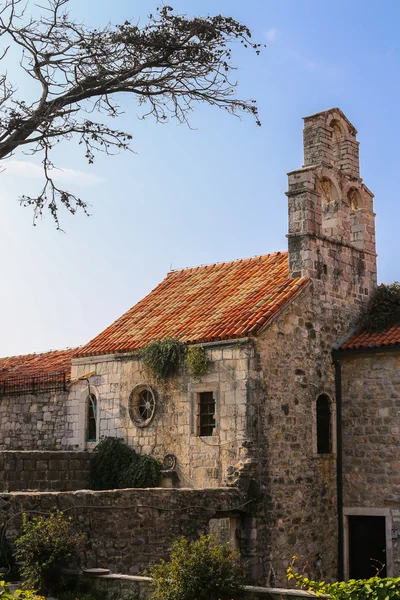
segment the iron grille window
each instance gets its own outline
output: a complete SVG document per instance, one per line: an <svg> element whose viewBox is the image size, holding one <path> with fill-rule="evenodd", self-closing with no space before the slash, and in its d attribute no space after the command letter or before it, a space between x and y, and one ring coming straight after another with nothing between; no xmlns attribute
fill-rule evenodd
<svg viewBox="0 0 400 600"><path fill-rule="evenodd" d="M212 436L216 424L215 421L215 400L213 396L213 392L201 392L199 395L199 413L198 418L199 426L198 430L199 436Z"/></svg>
<svg viewBox="0 0 400 600"><path fill-rule="evenodd" d="M317 439L317 450L318 454L327 454L331 453L331 420L330 399L324 394L318 397L316 405Z"/></svg>

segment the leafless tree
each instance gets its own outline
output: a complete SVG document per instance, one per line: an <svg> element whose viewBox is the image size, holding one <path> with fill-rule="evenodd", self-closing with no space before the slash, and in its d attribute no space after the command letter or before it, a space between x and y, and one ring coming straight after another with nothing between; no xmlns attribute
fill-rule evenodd
<svg viewBox="0 0 400 600"><path fill-rule="evenodd" d="M221 108L232 114L250 113L260 125L255 101L236 98L237 81L230 79L234 68L231 62L231 52L233 44L242 44L259 54L261 46L252 42L249 28L230 17L212 16L191 18L177 13L169 6L159 7L142 26L131 21L98 29L91 28L74 20L68 11L68 0L47 0L38 17L28 14L29 0L5 0L0 5L0 35L3 43L0 53L0 59L5 67L10 60L10 46L20 51L20 66L38 85L36 98L32 103L23 98L5 70L0 77L0 158L7 159L18 148L26 147L32 153L42 152L45 184L38 197L22 196L21 203L34 208L34 222L47 206L59 228L58 210L61 205L74 214L79 207L86 212L87 204L75 195L58 187L53 180L51 150L58 141L77 138L84 148L86 158L91 164L97 151L111 154L129 148L131 135L95 120L95 115L103 115L103 122L122 114L116 98L119 93L131 94L136 101L141 118L152 116L158 123L173 118L186 123L196 103L204 103Z"/></svg>

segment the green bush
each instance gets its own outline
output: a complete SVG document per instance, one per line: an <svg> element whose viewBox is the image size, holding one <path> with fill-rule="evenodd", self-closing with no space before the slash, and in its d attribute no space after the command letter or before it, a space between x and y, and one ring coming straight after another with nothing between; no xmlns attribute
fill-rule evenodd
<svg viewBox="0 0 400 600"><path fill-rule="evenodd" d="M151 456L147 455L138 455L134 449L130 447L120 438L116 438L108 437L101 441L95 449L91 463L91 481L93 489L98 490L130 488L150 488L159 486L162 465L158 460Z"/></svg>
<svg viewBox="0 0 400 600"><path fill-rule="evenodd" d="M155 378L159 382L167 380L171 376L175 375L179 368L183 364L187 350L187 346L179 340L172 338L166 338L166 339L154 341L138 352L141 358L144 366Z"/></svg>
<svg viewBox="0 0 400 600"><path fill-rule="evenodd" d="M159 486L162 466L161 462L149 455L141 455L126 469L122 472L119 482L121 488L153 488Z"/></svg>
<svg viewBox="0 0 400 600"><path fill-rule="evenodd" d="M400 578L383 578L376 576L366 580L356 580L352 579L346 582L342 581L333 583L319 582L313 581L294 571L294 562L296 558L295 556L287 571L288 580L294 580L297 586L314 593L318 596L322 596L329 595L332 600L387 600L400 598Z"/></svg>
<svg viewBox="0 0 400 600"><path fill-rule="evenodd" d="M74 530L70 518L65 517L63 513L58 511L48 516L39 516L29 520L26 514L23 514L22 527L22 534L15 542L16 551L15 555L21 564L21 574L25 580L25 585L42 593L49 593L62 589L64 582L62 569L71 565L77 561L78 554L83 545L83 537Z"/></svg>
<svg viewBox="0 0 400 600"><path fill-rule="evenodd" d="M138 459L138 456L133 448L129 447L121 438L109 437L105 437L96 447L91 460L91 481L93 489L97 490L118 489L121 487L120 480L122 473Z"/></svg>
<svg viewBox="0 0 400 600"><path fill-rule="evenodd" d="M360 319L360 326L372 332L380 332L400 322L400 282L395 282L389 285L380 285L373 293L367 306Z"/></svg>
<svg viewBox="0 0 400 600"><path fill-rule="evenodd" d="M238 592L242 589L245 579L246 567L240 563L239 556L228 544L220 545L211 536L201 536L197 541L189 542L183 537L172 544L170 562L161 561L161 563L152 567L149 574L153 579L154 594L150 597L154 600L224 600L231 599L233 593Z"/></svg>
<svg viewBox="0 0 400 600"><path fill-rule="evenodd" d="M186 359L186 363L188 370L189 374L195 377L200 377L207 373L209 363L206 352L203 346L197 345L188 348Z"/></svg>
<svg viewBox="0 0 400 600"><path fill-rule="evenodd" d="M10 585L4 581L0 581L0 599L3 600L44 600L46 599L42 596L37 595L34 591L28 590L22 590L18 589L13 592L10 591Z"/></svg>

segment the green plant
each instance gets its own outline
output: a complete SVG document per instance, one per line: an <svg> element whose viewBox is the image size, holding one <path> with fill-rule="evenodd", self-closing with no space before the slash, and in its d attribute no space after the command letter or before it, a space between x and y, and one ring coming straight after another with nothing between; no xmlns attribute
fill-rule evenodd
<svg viewBox="0 0 400 600"><path fill-rule="evenodd" d="M366 308L360 318L360 326L372 332L380 332L400 322L400 282L395 282L388 285L381 285L374 291Z"/></svg>
<svg viewBox="0 0 400 600"><path fill-rule="evenodd" d="M189 374L195 377L199 377L207 373L209 363L206 352L203 346L199 345L188 347L186 359L186 363L188 370Z"/></svg>
<svg viewBox="0 0 400 600"><path fill-rule="evenodd" d="M96 447L91 462L91 481L93 489L97 490L112 489L117 489L121 487L120 482L121 474L136 461L138 457L134 449L130 447L120 438L110 437L105 437Z"/></svg>
<svg viewBox="0 0 400 600"><path fill-rule="evenodd" d="M150 597L154 600L221 600L230 599L233 593L238 592L242 589L245 579L246 566L240 563L238 554L227 544L221 545L214 539L209 536L202 536L197 540L190 542L183 538L174 542L171 548L171 556L168 562L163 561L159 564L153 566L149 573L153 580L154 594Z"/></svg>
<svg viewBox="0 0 400 600"><path fill-rule="evenodd" d="M187 352L187 346L179 340L172 338L167 338L162 340L158 340L149 344L139 352L141 358L144 366L155 378L158 381L164 381L175 374L184 360Z"/></svg>
<svg viewBox="0 0 400 600"><path fill-rule="evenodd" d="M28 590L22 590L18 589L12 592L10 590L10 585L4 581L0 581L0 599L3 600L44 600L46 599L42 596L37 595L34 591Z"/></svg>
<svg viewBox="0 0 400 600"><path fill-rule="evenodd" d="M75 590L69 590L65 591L58 595L58 600L98 600L103 597L96 594L92 594L94 593L77 589Z"/></svg>
<svg viewBox="0 0 400 600"><path fill-rule="evenodd" d="M159 483L162 465L158 460L151 456L147 455L138 455L134 449L130 447L120 438L108 437L101 441L96 448L91 461L91 481L93 489L99 490L110 489L133 488L144 488L157 487Z"/></svg>
<svg viewBox="0 0 400 600"><path fill-rule="evenodd" d="M377 575L367 580L357 580L351 579L346 582L343 581L331 583L313 581L301 574L294 571L294 563L297 557L293 557L292 563L287 570L287 574L288 580L294 580L297 586L308 591L316 594L316 596L330 596L331 600L383 600L398 599L400 596L400 578L382 578Z"/></svg>
<svg viewBox="0 0 400 600"><path fill-rule="evenodd" d="M158 487L160 480L162 465L160 461L149 455L141 455L126 469L125 469L121 475L119 483L121 488L149 488Z"/></svg>
<svg viewBox="0 0 400 600"><path fill-rule="evenodd" d="M22 520L22 534L15 542L16 551L15 556L21 563L21 574L24 578L27 586L37 590L42 593L52 592L62 588L64 581L62 574L62 569L75 562L83 544L83 536L77 533L72 526L71 519L64 516L62 512L58 511L48 516L41 516L30 519L24 513Z"/></svg>

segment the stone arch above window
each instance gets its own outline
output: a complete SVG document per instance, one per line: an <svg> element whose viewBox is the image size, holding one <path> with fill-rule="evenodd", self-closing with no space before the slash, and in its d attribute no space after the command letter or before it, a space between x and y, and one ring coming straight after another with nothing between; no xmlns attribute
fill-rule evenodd
<svg viewBox="0 0 400 600"><path fill-rule="evenodd" d="M322 394L317 398L316 405L316 422L317 454L330 454L332 451L332 421L331 400L326 394Z"/></svg>

